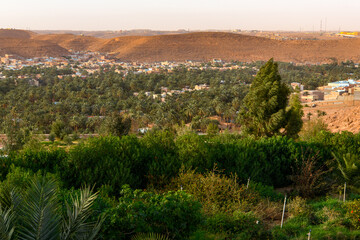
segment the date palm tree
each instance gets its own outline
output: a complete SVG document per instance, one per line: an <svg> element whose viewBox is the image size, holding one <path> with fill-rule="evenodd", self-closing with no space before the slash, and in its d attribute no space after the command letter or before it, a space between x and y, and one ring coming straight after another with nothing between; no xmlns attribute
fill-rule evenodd
<svg viewBox="0 0 360 240"><path fill-rule="evenodd" d="M65 201L65 211L62 211L57 187L55 181L40 177L32 180L25 191L20 192L15 189L6 188L1 190L0 201L0 239L13 240L73 240L77 239L90 240L96 240L104 219L102 215L95 221L90 221L93 203L97 197L97 193L93 193L89 187L82 189L78 194L71 196L71 201Z"/></svg>

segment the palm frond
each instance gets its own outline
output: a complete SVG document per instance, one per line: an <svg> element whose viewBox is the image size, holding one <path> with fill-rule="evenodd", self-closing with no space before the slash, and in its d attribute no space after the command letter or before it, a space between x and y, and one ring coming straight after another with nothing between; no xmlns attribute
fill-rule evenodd
<svg viewBox="0 0 360 240"><path fill-rule="evenodd" d="M0 239L5 240L11 240L13 236L15 228L14 225L14 220L15 216L11 208L4 210L0 208Z"/></svg>
<svg viewBox="0 0 360 240"><path fill-rule="evenodd" d="M80 193L71 199L73 201L70 203L66 202L66 215L64 219L63 218L62 235L61 240L73 240L82 239L91 240L95 239L101 227L103 220L101 216L97 222L87 222L92 214L92 209L93 204L97 197L97 193L93 194L91 189L88 186L80 191Z"/></svg>
<svg viewBox="0 0 360 240"><path fill-rule="evenodd" d="M11 188L5 185L4 187L3 185L0 194L0 206L2 210L6 210L11 208L16 212L19 207L21 204L22 199L21 196L18 191L14 188L11 189Z"/></svg>
<svg viewBox="0 0 360 240"><path fill-rule="evenodd" d="M166 236L161 234L155 233L139 233L135 235L132 239L133 240L168 240L170 239Z"/></svg>
<svg viewBox="0 0 360 240"><path fill-rule="evenodd" d="M55 181L42 178L36 178L31 183L26 193L24 199L20 212L21 213L20 220L22 223L19 229L19 240L54 240L58 239L59 235L60 218L58 216L58 201Z"/></svg>

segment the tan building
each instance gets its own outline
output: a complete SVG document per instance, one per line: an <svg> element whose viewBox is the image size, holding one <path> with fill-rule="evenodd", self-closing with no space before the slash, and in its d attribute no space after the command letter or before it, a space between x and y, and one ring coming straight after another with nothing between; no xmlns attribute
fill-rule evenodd
<svg viewBox="0 0 360 240"><path fill-rule="evenodd" d="M197 90L205 90L209 89L209 86L206 84L203 84L199 85L195 85L194 89Z"/></svg>
<svg viewBox="0 0 360 240"><path fill-rule="evenodd" d="M302 92L301 97L301 101L304 102L308 102L324 100L324 92L317 90L313 90L309 91L306 91Z"/></svg>
<svg viewBox="0 0 360 240"><path fill-rule="evenodd" d="M291 87L295 90L303 91L304 90L304 86L300 83L295 82L291 83Z"/></svg>

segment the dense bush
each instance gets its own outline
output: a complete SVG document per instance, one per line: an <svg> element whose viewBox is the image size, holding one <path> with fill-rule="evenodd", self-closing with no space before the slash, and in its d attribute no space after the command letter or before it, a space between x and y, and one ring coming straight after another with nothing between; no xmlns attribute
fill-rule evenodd
<svg viewBox="0 0 360 240"><path fill-rule="evenodd" d="M233 215L229 215L222 213L215 214L214 216L210 217L206 220L205 227L207 231L215 233L222 232L226 233L231 239L267 239L269 234L265 231L264 226L252 213L246 213L239 211L233 213Z"/></svg>
<svg viewBox="0 0 360 240"><path fill-rule="evenodd" d="M147 173L146 173L148 184L152 186L157 186L157 187L166 185L179 171L181 164L178 158L178 150L175 144L175 137L172 133L165 131L156 131L147 133L140 141L144 149L146 149L147 169Z"/></svg>
<svg viewBox="0 0 360 240"><path fill-rule="evenodd" d="M128 184L133 188L144 188L150 185L160 189L172 178L176 177L182 165L187 169L193 169L198 173L205 173L215 167L228 176L235 175L240 183L246 183L249 176L252 181L276 187L283 187L291 184L291 176L295 176L299 167L307 159L314 159L312 163L313 169L323 168L326 162L335 162L331 152L338 153L345 152L347 148L354 156L359 155L360 143L359 134L338 134L324 133L306 142L299 142L283 137L264 138L256 139L227 134L212 136L200 136L194 133L189 133L179 136L166 131L148 132L143 138L131 136L116 137L112 136L93 138L70 148L67 152L59 148L43 149L26 149L14 154L7 158L0 158L2 180L6 175L11 164L36 172L40 170L44 172L58 173L67 186L80 187L83 183L94 184L98 187L106 184L112 189L112 194L117 194L123 184ZM316 159L312 157L316 155Z"/></svg>
<svg viewBox="0 0 360 240"><path fill-rule="evenodd" d="M352 224L356 229L360 229L360 199L359 199L347 203L347 207L348 213L347 211L347 216L350 220Z"/></svg>
<svg viewBox="0 0 360 240"><path fill-rule="evenodd" d="M20 167L28 169L34 172L40 171L44 173L51 172L49 173L54 173L61 170L64 170L64 165L67 161L68 155L63 149L59 148L48 150L41 149L39 150L25 149L19 152L19 154L14 156L11 160L13 164Z"/></svg>
<svg viewBox="0 0 360 240"><path fill-rule="evenodd" d="M178 178L174 179L173 184L178 189L182 188L187 192L194 196L197 200L201 202L203 206L203 210L206 215L210 215L221 212L232 213L237 210L245 210L256 203L259 199L259 195L251 189L246 189L246 186L239 184L234 176L230 178L223 175L219 174L214 171L204 174L199 174L192 171L181 172Z"/></svg>
<svg viewBox="0 0 360 240"><path fill-rule="evenodd" d="M260 183L256 183L250 182L249 187L255 191L259 193L260 197L269 199L272 201L278 201L283 199L284 198L283 194L276 192L273 186L263 185L265 184Z"/></svg>
<svg viewBox="0 0 360 240"><path fill-rule="evenodd" d="M135 233L156 233L165 234L172 239L187 239L191 233L197 229L197 225L201 222L202 218L201 211L201 204L190 195L183 191L169 192L162 194L158 194L137 190L133 191L125 185L121 192L122 195L119 200L119 204L115 207L108 210L109 219L104 230L104 239L129 239Z"/></svg>
<svg viewBox="0 0 360 240"><path fill-rule="evenodd" d="M35 172L41 171L43 174L50 173L55 173L64 171L68 171L64 168L68 158L68 154L64 150L59 148L49 150L41 149L25 149L16 153L17 154L12 154L8 157L4 157L0 158L0 163L1 167L0 174L1 180L5 179L10 170L11 165Z"/></svg>
<svg viewBox="0 0 360 240"><path fill-rule="evenodd" d="M283 197L274 191L274 187L288 186L291 182L291 177L307 191L319 192L321 182L328 182L335 186L332 178L338 174L339 166L348 165L359 155L360 143L359 135L347 133L342 134L320 133L306 141L296 141L283 137L255 139L238 135L222 134L210 136L200 136L194 133L186 133L180 136L166 131L150 131L141 138L134 136L116 137L112 136L92 138L64 149L55 147L27 148L0 159L2 187L16 186L20 189L26 188L27 182L35 175L48 175L52 178L60 179L62 187L77 189L85 184L91 184L100 190L100 196L94 205L96 213L108 212L108 218L102 233L102 239L130 239L138 232L164 234L171 239L189 239L191 232L198 232L190 238L195 239L279 239L304 238L309 228L313 229L314 238L321 239L351 238L355 236L359 218L356 211L358 200L349 203L346 210L339 200L331 199L334 203L317 206L310 199L292 198L288 205L283 228L272 227L281 220ZM311 181L320 166L324 172L324 181ZM122 184L128 184L133 188L147 188L147 191L122 189ZM343 158L343 165L334 159L332 153ZM249 188L245 187L249 176L251 179ZM356 168L356 164L350 164L351 168ZM329 170L334 175L327 175ZM302 169L309 170L302 173ZM346 153L347 147L350 153Z"/></svg>
<svg viewBox="0 0 360 240"><path fill-rule="evenodd" d="M69 153L68 172L69 172L68 176L64 175L63 180L70 186L80 187L81 185L85 183L99 187L103 185L111 186L113 194L118 194L123 184L130 184L132 187L139 188L144 186L144 181L143 177L146 173L146 165L144 157L144 151L140 144L138 139L134 136L123 136L122 138L110 136L90 139L86 142L78 145L71 149Z"/></svg>

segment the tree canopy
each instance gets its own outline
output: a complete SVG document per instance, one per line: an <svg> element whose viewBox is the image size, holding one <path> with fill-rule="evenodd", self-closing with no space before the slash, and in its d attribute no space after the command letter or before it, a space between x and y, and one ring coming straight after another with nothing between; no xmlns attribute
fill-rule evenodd
<svg viewBox="0 0 360 240"><path fill-rule="evenodd" d="M289 88L281 79L278 69L278 64L271 59L266 64L261 67L252 84L249 92L244 99L244 103L240 111L238 118L239 123L242 125L242 131L257 137L265 136L270 137L281 133L286 133L286 131L280 131L286 127L291 115L293 119L294 114L290 114L292 110L287 110L287 108L290 92ZM293 131L290 132L293 136Z"/></svg>

